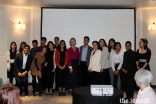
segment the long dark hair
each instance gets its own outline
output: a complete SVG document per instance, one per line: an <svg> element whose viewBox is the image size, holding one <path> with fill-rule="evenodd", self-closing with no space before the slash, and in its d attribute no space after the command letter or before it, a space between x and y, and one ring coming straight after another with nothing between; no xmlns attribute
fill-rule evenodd
<svg viewBox="0 0 156 104"><path fill-rule="evenodd" d="M145 50L148 49L148 40L146 38L142 38L139 40L143 41L144 45L145 44L144 48Z"/></svg>
<svg viewBox="0 0 156 104"><path fill-rule="evenodd" d="M99 41L99 45L101 40L102 42L103 40L105 47L108 47L106 42L105 39L100 39Z"/></svg>
<svg viewBox="0 0 156 104"><path fill-rule="evenodd" d="M45 55L46 56L46 60L50 59L49 58L50 52L49 44L52 44L53 46L53 48L54 50L55 46L53 42L51 41L48 42L46 48L47 46L47 51Z"/></svg>
<svg viewBox="0 0 156 104"><path fill-rule="evenodd" d="M17 46L16 42L12 41L14 42L11 42L10 47L10 51L9 49L10 53L12 50L11 46L13 45L11 44L15 44L16 48L15 46L15 54L17 51Z"/></svg>
<svg viewBox="0 0 156 104"><path fill-rule="evenodd" d="M116 41L112 38L111 38L108 43L108 50L110 54L112 47L110 46L110 42L113 41L114 43L114 48L112 49L115 49L115 45Z"/></svg>
<svg viewBox="0 0 156 104"><path fill-rule="evenodd" d="M100 46L98 41L93 41L92 44L95 43L98 45L98 49L102 51L102 48Z"/></svg>
<svg viewBox="0 0 156 104"><path fill-rule="evenodd" d="M18 87L11 85L13 84L8 83L0 87L0 104L22 104L22 101L19 95L20 90L19 89Z"/></svg>
<svg viewBox="0 0 156 104"><path fill-rule="evenodd" d="M116 51L116 46L119 45L120 46L120 50L122 48L121 45L121 43L120 42L116 42L114 48Z"/></svg>
<svg viewBox="0 0 156 104"><path fill-rule="evenodd" d="M64 43L64 51L66 51L67 50L66 43L64 40L61 40L57 48L57 49L61 51L61 46L60 45L63 41Z"/></svg>
<svg viewBox="0 0 156 104"><path fill-rule="evenodd" d="M47 53L51 52L50 51L49 44L52 44L53 46L53 48L54 50L55 46L53 42L51 41L50 40L47 44Z"/></svg>
<svg viewBox="0 0 156 104"><path fill-rule="evenodd" d="M19 52L20 54L23 50L21 46L23 45L21 44L25 44L25 47L27 45L26 42L22 41L24 42L21 42L19 50Z"/></svg>

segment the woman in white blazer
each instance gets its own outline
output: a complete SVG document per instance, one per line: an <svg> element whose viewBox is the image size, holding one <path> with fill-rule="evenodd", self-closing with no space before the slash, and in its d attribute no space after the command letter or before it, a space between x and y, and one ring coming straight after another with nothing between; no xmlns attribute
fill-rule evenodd
<svg viewBox="0 0 156 104"><path fill-rule="evenodd" d="M9 78L9 82L13 84L13 80L14 74L13 76L14 68L14 60L16 56L17 52L17 47L16 42L11 42L10 46L10 50L8 51L7 52L7 77Z"/></svg>
<svg viewBox="0 0 156 104"><path fill-rule="evenodd" d="M109 53L107 45L105 40L104 39L100 39L99 42L99 44L102 50L101 59L101 64L100 79L100 84L103 85L110 85L110 80L109 67L110 67L109 64Z"/></svg>
<svg viewBox="0 0 156 104"><path fill-rule="evenodd" d="M90 58L89 68L88 69L90 73L90 79L91 77L90 81L91 79L91 84L100 84L100 79L99 75L100 77L101 63L100 65L101 57L101 51L99 47L99 43L97 41L93 41L92 43L93 47L94 50L92 52Z"/></svg>

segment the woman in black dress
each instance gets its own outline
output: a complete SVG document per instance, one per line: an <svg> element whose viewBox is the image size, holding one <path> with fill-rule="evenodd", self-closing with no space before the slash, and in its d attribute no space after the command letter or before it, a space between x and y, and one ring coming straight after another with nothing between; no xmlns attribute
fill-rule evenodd
<svg viewBox="0 0 156 104"><path fill-rule="evenodd" d="M19 53L22 53L25 46L27 45L26 42L22 41L24 42L21 42L19 50Z"/></svg>
<svg viewBox="0 0 156 104"><path fill-rule="evenodd" d="M143 69L149 70L150 72L150 68L149 64L151 56L151 51L148 47L147 44L148 46L148 40L145 38L141 38L139 42L139 47L141 48L137 50L137 59L136 63L137 67L138 70Z"/></svg>
<svg viewBox="0 0 156 104"><path fill-rule="evenodd" d="M10 50L8 51L7 52L7 77L9 78L9 82L13 84L13 80L14 74L13 76L14 68L14 60L16 56L17 52L17 46L15 42L11 42L10 46Z"/></svg>
<svg viewBox="0 0 156 104"><path fill-rule="evenodd" d="M53 95L52 88L53 88L54 78L55 71L56 67L55 60L55 52L54 43L51 41L49 41L47 45L47 57L46 55L47 59L46 57L47 65L45 69L45 75L46 81L45 79L46 83L46 95L51 94L49 95ZM51 90L50 91L50 92L47 91Z"/></svg>

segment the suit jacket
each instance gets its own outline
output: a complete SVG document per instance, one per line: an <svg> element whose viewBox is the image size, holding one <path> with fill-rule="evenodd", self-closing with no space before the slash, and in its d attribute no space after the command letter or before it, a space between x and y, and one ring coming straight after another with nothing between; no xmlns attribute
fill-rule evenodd
<svg viewBox="0 0 156 104"><path fill-rule="evenodd" d="M109 52L107 47L103 47L101 57L101 67L102 69L106 69L110 67L109 64Z"/></svg>
<svg viewBox="0 0 156 104"><path fill-rule="evenodd" d="M100 72L101 69L101 63L100 62L101 61L101 54L102 53L101 50L98 50L94 53L94 51L93 50L90 57L90 63L89 63L89 68L88 68L88 71L90 69L97 72ZM94 54L93 53L94 53Z"/></svg>
<svg viewBox="0 0 156 104"><path fill-rule="evenodd" d="M17 76L18 74L18 72L22 72L27 71L27 73L30 69L30 68L32 61L32 57L28 54L27 60L25 68L25 70L22 69L23 65L23 53L19 53L18 55L17 53L14 63L14 75Z"/></svg>
<svg viewBox="0 0 156 104"><path fill-rule="evenodd" d="M126 62L126 66L125 70L126 70L129 72L127 73L134 72L135 74L136 70L136 52L132 50L129 50L128 56L127 56L126 60L122 60L125 62ZM126 53L127 52L124 52L124 58ZM124 68L124 64L123 63L122 68Z"/></svg>
<svg viewBox="0 0 156 104"><path fill-rule="evenodd" d="M89 66L90 59L91 53L93 50L94 49L90 46L88 46L88 49L86 59L87 66ZM82 51L84 46L81 46L80 49L79 61L79 65L81 61Z"/></svg>

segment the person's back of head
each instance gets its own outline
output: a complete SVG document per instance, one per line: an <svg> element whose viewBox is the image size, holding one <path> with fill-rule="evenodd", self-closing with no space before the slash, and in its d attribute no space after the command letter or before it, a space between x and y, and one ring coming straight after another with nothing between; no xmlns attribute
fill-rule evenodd
<svg viewBox="0 0 156 104"><path fill-rule="evenodd" d="M19 95L20 89L19 91L18 87L11 85L13 84L8 83L0 87L0 104L22 104L22 100L21 100Z"/></svg>
<svg viewBox="0 0 156 104"><path fill-rule="evenodd" d="M152 74L149 70L143 69L139 70L138 70L135 75L135 77L134 77L137 84L138 85L142 84L148 86L149 86L153 79L153 75ZM139 87L140 87L140 86L139 85Z"/></svg>

